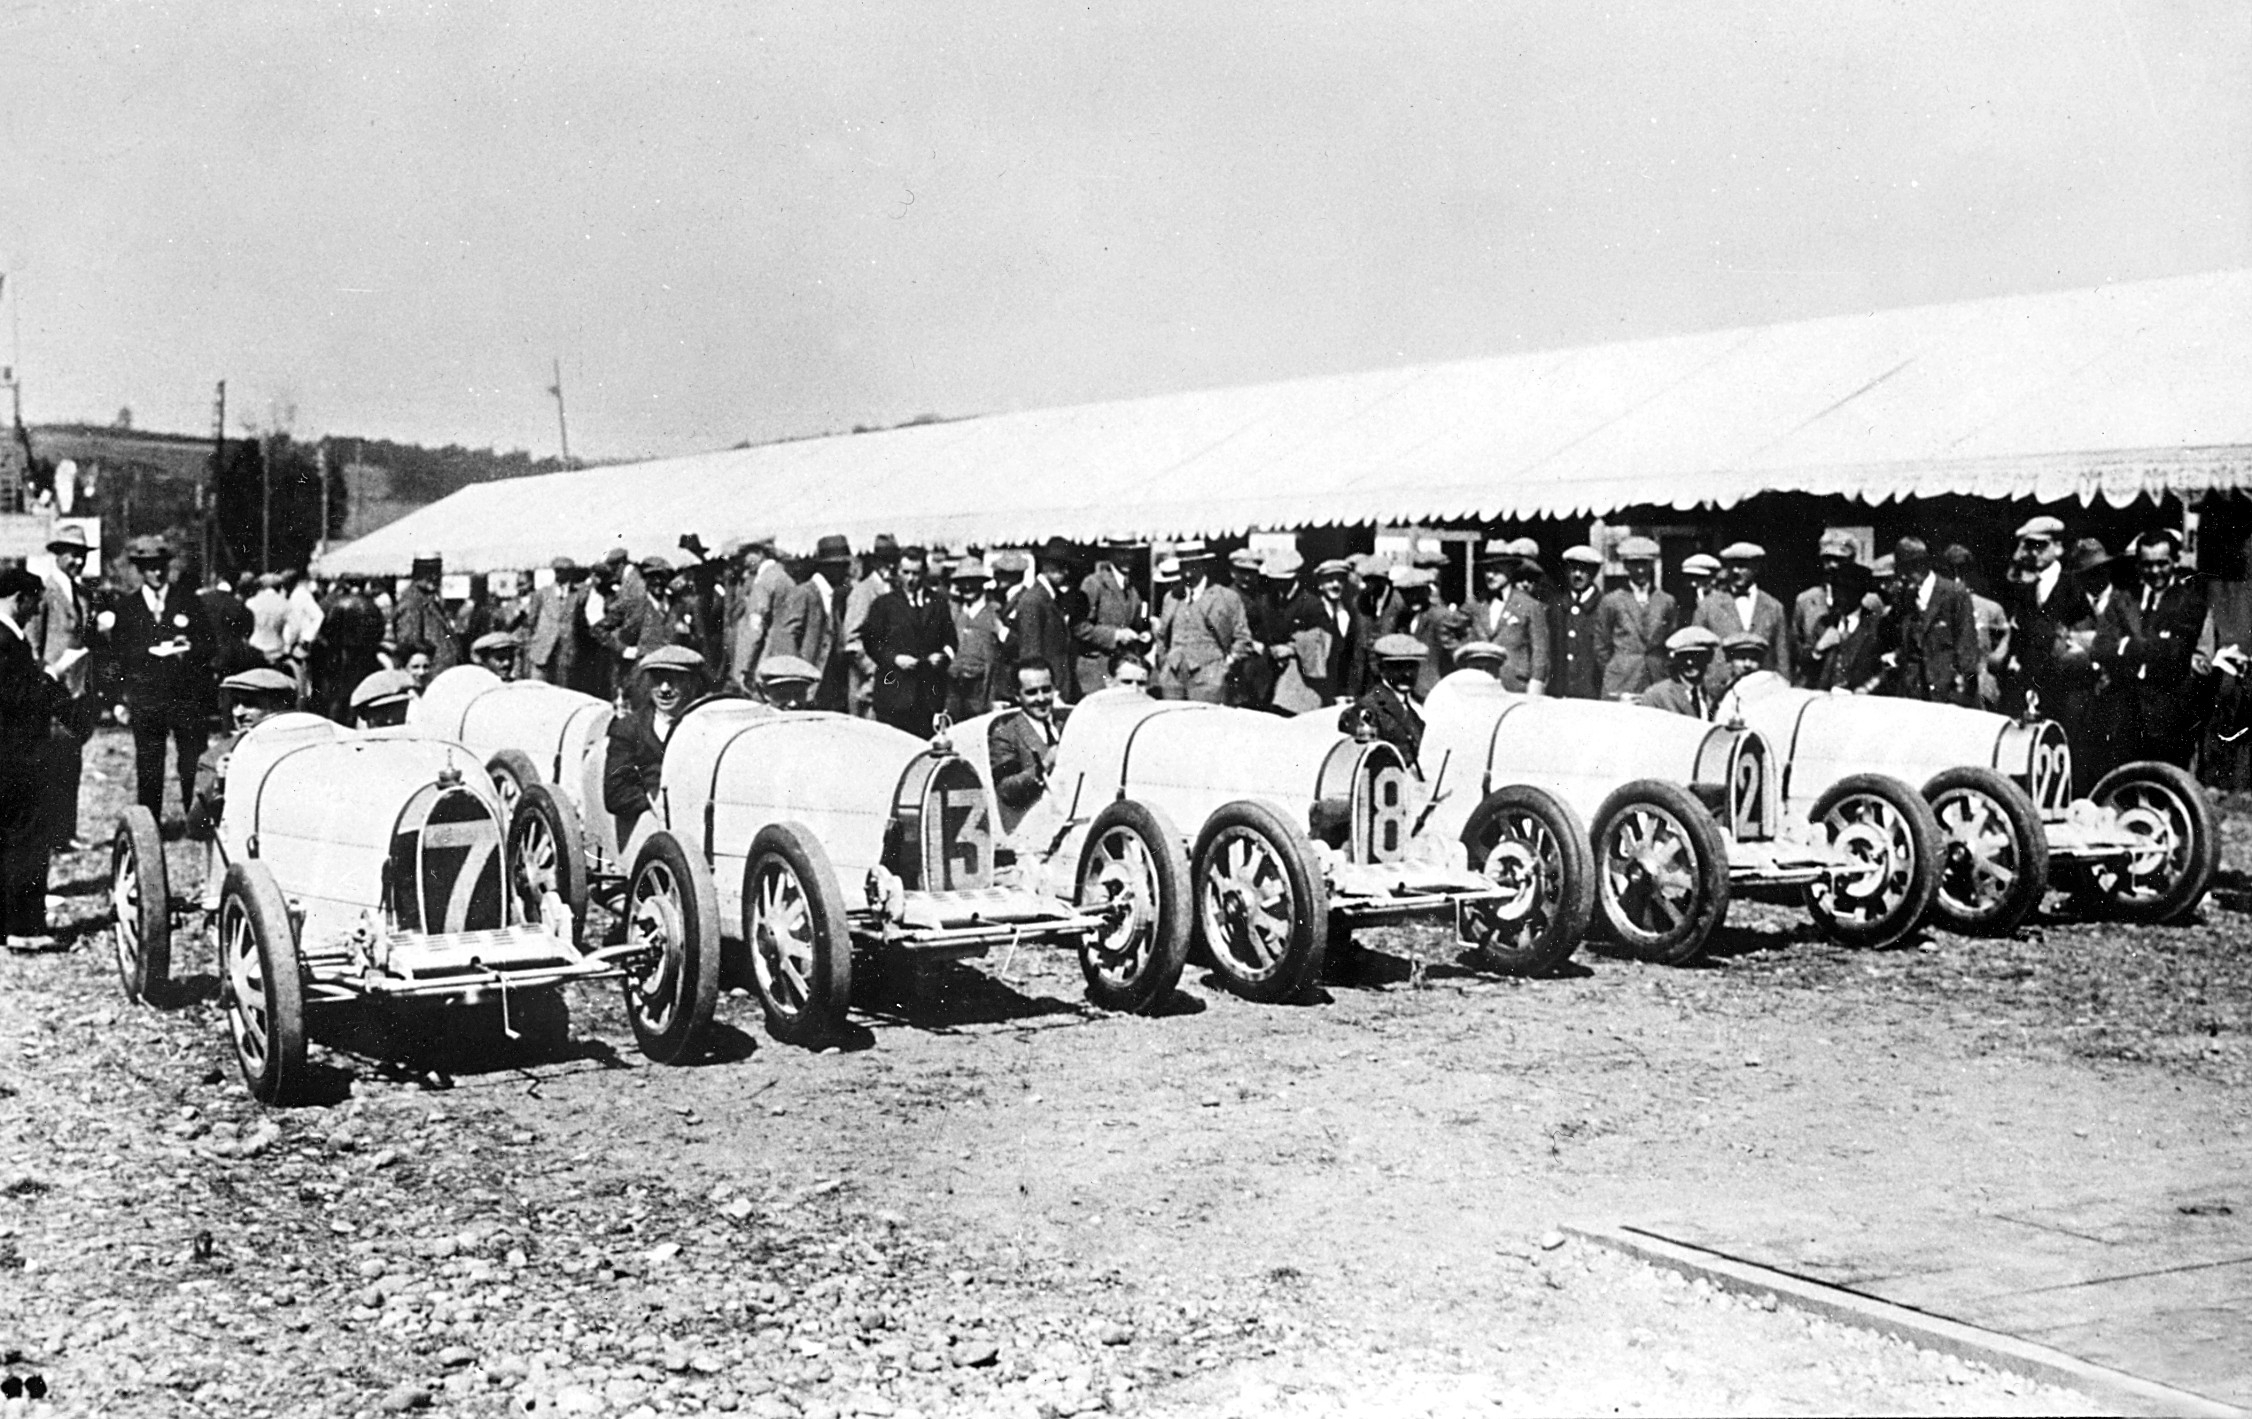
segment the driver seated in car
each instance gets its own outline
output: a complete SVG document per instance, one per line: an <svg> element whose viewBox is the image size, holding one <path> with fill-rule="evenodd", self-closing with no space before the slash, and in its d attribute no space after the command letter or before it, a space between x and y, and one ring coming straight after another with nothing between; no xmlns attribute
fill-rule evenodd
<svg viewBox="0 0 2252 1419"><path fill-rule="evenodd" d="M474 663L488 670L505 682L516 680L522 641L513 631L492 631L478 637L471 646L471 655Z"/></svg>
<svg viewBox="0 0 2252 1419"><path fill-rule="evenodd" d="M188 836L210 843L200 906L215 912L224 871L215 841L217 828L223 816L227 773L233 751L245 732L268 717L293 707L297 686L292 677L273 669L261 667L226 676L219 687L229 702L233 730L210 744L196 764L194 794L186 812Z"/></svg>
<svg viewBox="0 0 2252 1419"><path fill-rule="evenodd" d="M408 710L414 698L413 676L403 670L379 670L363 678L350 694L349 707L357 729L367 730L405 725Z"/></svg>
<svg viewBox="0 0 2252 1419"><path fill-rule="evenodd" d="M1713 719L1714 696L1705 682L1714 649L1720 645L1719 636L1703 626L1689 626L1674 632L1665 642L1670 674L1643 691L1638 700L1642 705L1705 720Z"/></svg>
<svg viewBox="0 0 2252 1419"><path fill-rule="evenodd" d="M1721 697L1714 713L1715 720L1725 723L1742 720L1742 703L1754 700L1775 689L1788 688L1788 680L1769 667L1770 644L1764 637L1750 632L1737 632L1721 640L1721 649L1730 666L1732 677L1728 689Z"/></svg>
<svg viewBox="0 0 2252 1419"><path fill-rule="evenodd" d="M1046 793L1068 709L1058 703L1053 673L1046 663L1026 662L1014 670L1020 707L995 715L988 728L988 756L995 794L1003 807L1003 830L1011 832Z"/></svg>
<svg viewBox="0 0 2252 1419"><path fill-rule="evenodd" d="M821 677L819 671L809 662L793 655L779 654L761 658L754 675L756 698L784 712L807 709L809 699Z"/></svg>
<svg viewBox="0 0 2252 1419"><path fill-rule="evenodd" d="M1379 676L1362 695L1339 713L1338 728L1361 742L1382 739L1399 749L1408 767L1420 775L1419 754L1425 724L1414 690L1430 649L1420 637L1395 632L1378 638L1373 647Z"/></svg>
<svg viewBox="0 0 2252 1419"><path fill-rule="evenodd" d="M1458 646L1451 655L1453 669L1440 683L1470 681L1500 681L1508 658L1506 647L1492 641L1474 640Z"/></svg>
<svg viewBox="0 0 2252 1419"><path fill-rule="evenodd" d="M683 708L710 688L709 674L701 656L683 646L664 646L641 656L628 689L634 708L614 719L609 727L604 777L604 808L627 821L647 812L661 783L664 744Z"/></svg>

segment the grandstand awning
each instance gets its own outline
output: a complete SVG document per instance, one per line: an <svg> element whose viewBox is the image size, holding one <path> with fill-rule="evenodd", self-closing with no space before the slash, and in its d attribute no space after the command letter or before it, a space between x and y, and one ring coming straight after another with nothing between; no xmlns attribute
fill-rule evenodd
<svg viewBox="0 0 2252 1419"><path fill-rule="evenodd" d="M1045 537L1224 535L1259 528L1589 515L1629 506L1725 507L1770 490L1848 495L1872 502L1939 494L2127 504L2144 495L2252 487L2252 271L2236 271L965 419L474 485L325 557L327 571L401 572L416 552L438 551L460 571L532 566L562 552L585 559L616 543L640 555L668 550L689 530L715 546L726 537L770 532L791 548L840 531L860 546L879 531L938 545L1022 543Z"/></svg>

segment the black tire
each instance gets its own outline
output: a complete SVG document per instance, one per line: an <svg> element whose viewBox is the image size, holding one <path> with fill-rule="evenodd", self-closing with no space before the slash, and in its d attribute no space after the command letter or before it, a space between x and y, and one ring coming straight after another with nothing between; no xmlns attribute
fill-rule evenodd
<svg viewBox="0 0 2252 1419"><path fill-rule="evenodd" d="M2050 869L2047 836L2031 797L2015 783L1991 769L1965 766L1940 772L1924 785L1922 792L1939 825L1944 857L1931 917L1959 933L1978 935L2006 935L2014 932L2041 903L2048 888Z"/></svg>
<svg viewBox="0 0 2252 1419"><path fill-rule="evenodd" d="M1186 851L1172 821L1157 807L1122 798L1101 809L1087 830L1074 878L1077 904L1086 911L1121 909L1111 930L1083 942L1079 955L1090 1001L1103 1009L1145 1014L1173 993L1185 964L1192 928L1191 875Z"/></svg>
<svg viewBox="0 0 2252 1419"><path fill-rule="evenodd" d="M1646 779L1626 783L1606 797L1596 817L1592 840L1598 910L1607 935L1639 959L1666 965L1685 965L1700 956L1726 913L1730 895L1726 840L1711 814L1686 788L1660 780Z"/></svg>
<svg viewBox="0 0 2252 1419"><path fill-rule="evenodd" d="M267 1106L286 1106L301 1097L307 1073L303 986L294 928L283 894L263 861L238 862L228 869L221 894L217 930L221 1001L241 1074L252 1095Z"/></svg>
<svg viewBox="0 0 2252 1419"><path fill-rule="evenodd" d="M628 940L654 948L644 969L627 971L624 986L627 1013L642 1053L657 1064L688 1063L698 1055L716 1007L721 946L721 923L716 891L708 868L669 831L659 829L642 845L627 879L624 906Z"/></svg>
<svg viewBox="0 0 2252 1419"><path fill-rule="evenodd" d="M1465 906L1463 914L1464 935L1471 936L1480 959L1488 969L1507 975L1550 974L1568 960L1587 931L1595 909L1596 886L1594 861L1586 826L1566 803L1547 791L1528 785L1507 785L1488 795L1472 812L1461 835L1471 869L1516 890L1503 904Z"/></svg>
<svg viewBox="0 0 2252 1419"><path fill-rule="evenodd" d="M1830 844L1864 864L1859 872L1807 886L1803 893L1806 907L1825 934L1848 945L1879 949L1897 944L1912 933L1930 909L1939 888L1944 853L1942 834L1932 809L1908 784L1884 774L1855 774L1837 781L1819 797L1809 818L1827 832Z"/></svg>
<svg viewBox="0 0 2252 1419"><path fill-rule="evenodd" d="M837 1036L844 1027L853 991L851 927L839 880L824 848L811 830L796 822L769 824L754 836L744 867L741 930L753 988L760 1000L769 1033L781 1043L816 1048Z"/></svg>
<svg viewBox="0 0 2252 1419"><path fill-rule="evenodd" d="M2118 814L2123 825L2152 844L2122 867L2102 862L2087 864L2080 873L2082 899L2118 920L2148 924L2174 924L2190 914L2204 897L2219 866L2219 825L2203 789L2191 775L2174 765L2159 761L2138 761L2120 766L2101 778L2088 796L2095 804Z"/></svg>
<svg viewBox="0 0 2252 1419"><path fill-rule="evenodd" d="M500 797L504 821L512 821L517 803L525 789L545 782L544 777L527 754L517 749L510 748L497 751L487 762L486 771Z"/></svg>
<svg viewBox="0 0 2252 1419"><path fill-rule="evenodd" d="M1322 977L1330 935L1327 882L1309 839L1297 826L1269 807L1248 799L1223 804L1204 824L1194 852L1193 888L1196 932L1217 971L1233 992L1263 1004L1302 999Z"/></svg>
<svg viewBox="0 0 2252 1419"><path fill-rule="evenodd" d="M120 814L113 839L111 895L114 913L113 946L123 992L131 1001L160 1006L169 998L171 944L168 869L158 824L146 808L135 803Z"/></svg>
<svg viewBox="0 0 2252 1419"><path fill-rule="evenodd" d="M555 891L569 910L574 942L583 934L590 889L583 834L577 816L552 788L535 781L523 786L508 824L508 862L511 887L523 922L538 922L545 892Z"/></svg>

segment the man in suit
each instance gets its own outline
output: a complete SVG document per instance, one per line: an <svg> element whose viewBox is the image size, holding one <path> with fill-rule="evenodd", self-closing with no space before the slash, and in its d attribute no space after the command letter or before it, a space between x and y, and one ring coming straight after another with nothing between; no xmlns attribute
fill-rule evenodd
<svg viewBox="0 0 2252 1419"><path fill-rule="evenodd" d="M1377 668L1376 678L1354 702L1341 708L1337 728L1361 741L1384 740L1399 750L1409 768L1420 774L1419 753L1425 726L1420 707L1422 696L1416 687L1429 655L1429 648L1420 638L1399 631L1379 638L1373 647Z"/></svg>
<svg viewBox="0 0 2252 1419"><path fill-rule="evenodd" d="M1018 708L998 714L988 726L988 759L995 793L1002 807L1003 832L1012 832L1045 793L1056 762L1057 750L1069 709L1058 702L1054 673L1045 661L1021 661L1014 670Z"/></svg>
<svg viewBox="0 0 2252 1419"><path fill-rule="evenodd" d="M48 929L46 899L52 850L52 827L45 819L45 787L52 782L50 756L56 720L67 711L69 692L45 671L24 626L37 616L45 593L41 579L20 568L0 568L0 931L9 950L29 952L51 949L56 943Z"/></svg>
<svg viewBox="0 0 2252 1419"><path fill-rule="evenodd" d="M1439 599L1436 574L1429 568L1411 565L1397 568L1392 576L1402 613L1397 634L1414 636L1426 646L1425 660L1417 679L1416 694L1419 699L1428 695L1439 679L1452 670L1454 650L1473 637L1469 612Z"/></svg>
<svg viewBox="0 0 2252 1419"><path fill-rule="evenodd" d="M1550 672L1545 685L1547 693L1562 697L1593 699L1603 698L1608 642L1601 633L1599 610L1601 598L1599 583L1603 566L1603 556L1588 545L1569 547L1562 555L1567 586L1547 607Z"/></svg>
<svg viewBox="0 0 2252 1419"><path fill-rule="evenodd" d="M1597 638L1604 648L1603 696L1614 699L1632 699L1668 673L1665 641L1679 625L1679 611L1674 597L1656 586L1656 568L1661 549L1654 539L1637 535L1622 540L1617 551L1627 571L1627 585L1606 593L1597 604Z"/></svg>
<svg viewBox="0 0 2252 1419"><path fill-rule="evenodd" d="M1463 639L1485 640L1502 646L1508 656L1499 679L1508 690L1535 695L1545 694L1551 669L1550 632L1546 606L1533 593L1541 578L1537 543L1528 537L1505 542L1488 541L1476 567L1483 592L1463 608L1469 622ZM1438 665L1451 666L1452 646L1448 646Z"/></svg>
<svg viewBox="0 0 2252 1419"><path fill-rule="evenodd" d="M899 549L893 588L876 599L862 628L863 645L876 668L871 691L872 710L876 719L919 737L931 735L935 716L945 708L950 668L956 649L954 623L945 597L928 587L928 554L918 545Z"/></svg>
<svg viewBox="0 0 2252 1419"><path fill-rule="evenodd" d="M1812 685L1818 673L1815 645L1853 604L1844 598L1838 584L1844 568L1857 565L1857 545L1849 535L1835 528L1822 532L1818 545L1819 581L1798 593L1790 612L1790 634L1793 664L1798 684Z"/></svg>
<svg viewBox="0 0 2252 1419"><path fill-rule="evenodd" d="M1871 571L1852 562L1841 568L1829 588L1833 598L1824 628L1807 648L1801 667L1810 688L1859 694L1875 693L1887 681L1884 602L1874 591Z"/></svg>
<svg viewBox="0 0 2252 1419"><path fill-rule="evenodd" d="M570 626L578 608L583 606L583 572L573 558L559 555L551 563L552 581L534 591L524 627L526 667L531 678L554 684L568 684L570 665L576 649Z"/></svg>
<svg viewBox="0 0 2252 1419"><path fill-rule="evenodd" d="M1152 641L1147 609L1140 593L1122 567L1137 544L1119 539L1105 539L1100 556L1078 586L1085 603L1085 617L1073 629L1078 652L1075 670L1080 697L1103 687L1111 655L1121 650L1147 651Z"/></svg>
<svg viewBox="0 0 2252 1419"><path fill-rule="evenodd" d="M1364 687L1367 673L1367 647L1362 616L1348 595L1349 563L1341 558L1322 561L1314 571L1315 596L1298 600L1293 616L1291 640L1307 687L1327 705L1356 698Z"/></svg>
<svg viewBox="0 0 2252 1419"><path fill-rule="evenodd" d="M418 642L431 648L433 675L461 663L461 648L456 629L439 596L444 571L441 558L434 556L413 558L410 568L410 581L394 606L386 631L386 645L392 647Z"/></svg>
<svg viewBox="0 0 2252 1419"><path fill-rule="evenodd" d="M1180 543L1175 550L1186 586L1181 597L1170 604L1157 636L1159 686L1167 697L1227 703L1231 669L1254 652L1242 602L1233 589L1215 580L1217 560L1202 542Z"/></svg>
<svg viewBox="0 0 2252 1419"><path fill-rule="evenodd" d="M627 689L632 702L626 713L614 717L609 728L604 778L604 807L620 818L618 842L626 842L631 820L648 811L661 785L664 746L681 710L706 690L711 681L701 656L686 646L662 646L641 657Z"/></svg>
<svg viewBox="0 0 2252 1419"><path fill-rule="evenodd" d="M1765 559L1764 547L1741 540L1724 548L1719 556L1723 567L1722 584L1702 601L1691 623L1709 629L1719 641L1742 630L1759 635L1770 644L1769 667L1789 680L1792 666L1788 618L1780 601L1758 585ZM1732 672L1723 664L1710 672L1712 692L1724 692Z"/></svg>
<svg viewBox="0 0 2252 1419"><path fill-rule="evenodd" d="M50 774L45 798L48 835L55 851L69 851L78 841L78 802L85 739L91 732L94 709L86 700L89 665L89 612L78 582L91 548L82 529L71 525L60 530L46 546L54 565L42 577L42 600L33 622L25 627L30 646L46 672L62 686L69 701L48 751Z"/></svg>
<svg viewBox="0 0 2252 1419"><path fill-rule="evenodd" d="M1639 696L1640 704L1700 719L1711 719L1718 694L1708 682L1714 653L1721 639L1704 626L1690 625L1671 634L1666 642L1669 676L1653 684Z"/></svg>
<svg viewBox="0 0 2252 1419"><path fill-rule="evenodd" d="M2187 768L2195 748L2203 697L2192 689L2198 677L2194 662L2209 608L2203 587L2179 577L2180 536L2169 528L2141 534L2132 546L2140 585L2116 592L2098 620L2091 658L2118 696L2124 713L2118 760L2156 759Z"/></svg>
<svg viewBox="0 0 2252 1419"><path fill-rule="evenodd" d="M860 559L861 574L847 592L838 625L848 672L848 701L852 714L867 716L871 711L873 681L879 669L864 640L864 627L868 613L878 599L892 590L896 583L896 570L901 548L890 533L878 533Z"/></svg>
<svg viewBox="0 0 2252 1419"><path fill-rule="evenodd" d="M1002 615L998 594L989 594L991 579L984 565L975 558L966 558L949 574L954 603L952 610L956 652L949 668L948 717L957 722L988 712L994 703L994 679L1005 662L1000 632Z"/></svg>
<svg viewBox="0 0 2252 1419"><path fill-rule="evenodd" d="M842 647L837 633L846 592L843 582L850 565L849 543L841 534L827 534L818 539L813 556L790 561L789 572L795 584L783 602L780 614L767 636L764 655L787 654L816 667L822 676L811 697L816 708L845 712L848 700L848 686Z"/></svg>
<svg viewBox="0 0 2252 1419"><path fill-rule="evenodd" d="M194 768L207 743L217 700L213 631L195 594L171 580L172 550L158 537L133 538L127 554L141 585L120 598L111 637L121 674L136 752L137 798L161 823L167 740L174 746L183 807L192 799Z"/></svg>
<svg viewBox="0 0 2252 1419"><path fill-rule="evenodd" d="M728 630L724 679L730 687L746 691L756 684L756 668L767 634L792 583L776 555L772 537L759 536L734 545L735 577L728 603Z"/></svg>
<svg viewBox="0 0 2252 1419"><path fill-rule="evenodd" d="M1007 642L1011 663L1019 668L1037 665L1047 667L1056 696L1067 702L1077 698L1076 654L1071 626L1062 601L1079 559L1077 549L1065 539L1051 536L1034 555L1035 577L1007 609Z"/></svg>
<svg viewBox="0 0 2252 1419"><path fill-rule="evenodd" d="M2084 590L2064 566L2065 528L2060 519L2045 515L2031 519L2017 530L2010 585L2005 604L2011 615L2010 654L2001 688L2003 713L2035 713L2056 721L2076 747L2087 734L2086 704L2094 673L2089 654L2095 635L2093 607ZM2094 784L2089 772L2098 756L2075 752L2074 791L2082 794Z"/></svg>
<svg viewBox="0 0 2252 1419"><path fill-rule="evenodd" d="M1939 575L1926 542L1912 536L1899 539L1893 551L1899 602L1898 656L1889 692L1898 696L1977 708L1979 701L1979 673L1984 657L1984 644L1968 592L1960 583Z"/></svg>

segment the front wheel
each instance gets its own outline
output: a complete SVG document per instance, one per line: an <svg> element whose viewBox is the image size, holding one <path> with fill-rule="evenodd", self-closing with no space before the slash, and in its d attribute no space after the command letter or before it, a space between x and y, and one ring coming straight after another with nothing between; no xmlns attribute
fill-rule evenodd
<svg viewBox="0 0 2252 1419"><path fill-rule="evenodd" d="M1088 829L1076 872L1076 902L1082 910L1107 916L1105 930L1084 942L1079 952L1090 1000L1103 1009L1144 1014L1171 994L1184 967L1191 931L1191 873L1179 833L1161 809L1124 798L1104 807Z"/></svg>
<svg viewBox="0 0 2252 1419"><path fill-rule="evenodd" d="M1193 873L1197 931L1215 967L1232 991L1257 1002L1276 1003L1302 998L1322 975L1329 938L1327 883L1307 835L1273 809L1248 799L1223 804L1207 821L1196 844Z"/></svg>
<svg viewBox="0 0 2252 1419"><path fill-rule="evenodd" d="M668 830L654 831L638 852L628 878L624 908L629 942L647 949L641 968L627 970L624 986L627 1012L639 1046L646 1057L660 1064L682 1064L695 1057L716 1007L721 941L717 892L707 867Z"/></svg>
<svg viewBox="0 0 2252 1419"><path fill-rule="evenodd" d="M745 864L742 898L742 937L750 956L751 973L770 1035L784 1043L814 1048L842 1030L852 995L852 945L849 917L835 869L818 839L805 826L792 822L767 825L754 836Z"/></svg>
<svg viewBox="0 0 2252 1419"><path fill-rule="evenodd" d="M1710 812L1684 788L1661 780L1645 779L1622 785L1602 803L1593 829L1598 905L1606 931L1631 954L1643 960L1670 965L1685 965L1702 953L1725 914L1730 896L1726 842Z"/></svg>
<svg viewBox="0 0 2252 1419"><path fill-rule="evenodd" d="M1830 846L1852 859L1854 866L1804 888L1807 910L1828 936L1850 945L1881 949L1898 943L1913 931L1931 905L1940 885L1942 854L1940 827L1930 807L1905 783L1884 774L1858 774L1837 781L1816 801L1810 819L1826 832Z"/></svg>
<svg viewBox="0 0 2252 1419"><path fill-rule="evenodd" d="M2175 765L2157 761L2139 761L2116 768L2102 778L2090 794L2091 801L2114 814L2119 825L2138 839L2141 845L2122 862L2091 863L2082 873L2083 895L2103 904L2114 918L2137 923L2170 924L2188 915L2203 897L2218 867L2219 847L2218 825L2208 800L2196 779Z"/></svg>
<svg viewBox="0 0 2252 1419"><path fill-rule="evenodd" d="M264 1104L279 1106L292 1102L301 1094L307 1073L303 986L293 924L280 888L265 864L256 860L237 863L228 869L222 890L218 922L219 967L224 983L223 1006L241 1074L252 1095Z"/></svg>
<svg viewBox="0 0 2252 1419"><path fill-rule="evenodd" d="M1944 863L1932 913L1951 929L1968 934L2006 935L2014 931L2040 903L2047 890L2049 874L2047 837L2032 799L2020 786L1992 770L1967 765L1936 774L1922 789L1942 832Z"/></svg>
<svg viewBox="0 0 2252 1419"><path fill-rule="evenodd" d="M170 949L170 906L167 864L157 823L146 807L135 803L120 814L113 840L111 897L114 913L113 943L119 976L126 997L141 1004L160 1004L169 987Z"/></svg>
<svg viewBox="0 0 2252 1419"><path fill-rule="evenodd" d="M1510 975L1550 974L1568 960L1586 933L1595 909L1596 873L1585 825L1568 805L1547 791L1528 785L1511 785L1495 790L1474 809L1461 834L1471 868L1506 890L1500 900L1468 902L1463 909L1463 933L1488 969Z"/></svg>

